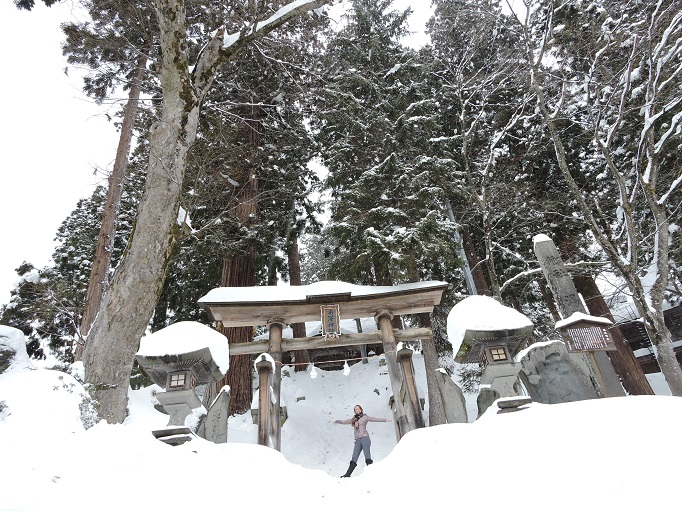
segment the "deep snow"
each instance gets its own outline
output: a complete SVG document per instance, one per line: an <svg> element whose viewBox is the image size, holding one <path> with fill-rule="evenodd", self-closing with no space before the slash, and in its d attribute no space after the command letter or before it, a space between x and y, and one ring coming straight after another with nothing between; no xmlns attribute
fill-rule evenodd
<svg viewBox="0 0 682 511"><path fill-rule="evenodd" d="M388 418L388 377L379 357L372 357L367 365L353 364L349 372L316 370L296 373L286 367L282 386L289 417L282 430L283 453L254 444L257 430L248 415L231 418L227 444L217 445L198 439L174 448L152 438L151 430L165 426L168 417L153 409L153 387L130 392L130 414L123 425L98 424L85 431L80 419L82 387L71 375L45 369L16 368L0 377L0 477L0 510L63 510L179 509L209 507L272 508L285 510L377 506L383 509L433 508L490 509L671 509L677 506L678 463L682 449L672 435L682 420L682 400L671 396L623 397L556 405L534 404L516 413L498 414L495 406L475 423L436 426L409 433L396 445L392 423L369 423L375 465L365 467L362 459L352 478L340 479L352 451L352 429L331 421L351 417L353 404L362 404L367 414ZM421 355L414 356L418 381L424 378ZM468 396L470 408L476 396Z"/></svg>

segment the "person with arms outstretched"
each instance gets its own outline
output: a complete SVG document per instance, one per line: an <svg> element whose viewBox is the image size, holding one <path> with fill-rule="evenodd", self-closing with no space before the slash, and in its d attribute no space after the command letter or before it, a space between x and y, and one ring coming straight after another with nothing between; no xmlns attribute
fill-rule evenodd
<svg viewBox="0 0 682 511"><path fill-rule="evenodd" d="M342 477L349 477L357 465L357 461L361 451L364 453L366 464L369 465L373 463L370 451L371 441L366 428L369 422L391 422L391 419L377 418L366 415L360 405L354 406L354 416L346 420L336 420L335 424L349 424L353 425L355 443L352 458L349 466L346 472Z"/></svg>

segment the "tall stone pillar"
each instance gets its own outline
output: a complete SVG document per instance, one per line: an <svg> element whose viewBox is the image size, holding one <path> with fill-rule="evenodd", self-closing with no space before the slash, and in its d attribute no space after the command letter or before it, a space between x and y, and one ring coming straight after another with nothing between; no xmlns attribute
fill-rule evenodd
<svg viewBox="0 0 682 511"><path fill-rule="evenodd" d="M580 312L584 314L589 314L580 299L572 279L565 267L557 248L551 239L545 235L536 235L534 239L534 251L553 296L559 312L564 320L576 312ZM593 356L577 352L569 354L572 358L580 358L582 363L591 369L592 375L591 379L596 391L599 396L606 397L622 396L624 393L618 377L609 359L603 351L593 352Z"/></svg>

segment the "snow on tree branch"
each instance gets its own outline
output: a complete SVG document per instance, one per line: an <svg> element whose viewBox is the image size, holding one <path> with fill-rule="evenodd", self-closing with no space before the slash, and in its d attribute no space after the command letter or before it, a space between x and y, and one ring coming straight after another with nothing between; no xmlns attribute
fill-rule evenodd
<svg viewBox="0 0 682 511"><path fill-rule="evenodd" d="M224 35L222 52L223 58L228 58L248 43L265 35L301 14L317 9L331 2L331 0L297 0L284 6L267 19L262 21L256 20L252 26L248 30Z"/></svg>

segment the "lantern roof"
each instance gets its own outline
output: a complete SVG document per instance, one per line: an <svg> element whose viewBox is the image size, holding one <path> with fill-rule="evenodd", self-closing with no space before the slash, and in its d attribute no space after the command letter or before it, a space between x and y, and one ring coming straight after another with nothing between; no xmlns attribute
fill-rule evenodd
<svg viewBox="0 0 682 511"><path fill-rule="evenodd" d="M206 383L210 381L216 381L223 377L229 367L229 349L227 339L224 335L208 326L197 322L186 321L176 323L142 338L136 357L138 363L149 377L157 384L164 386L167 373L179 370L191 370L197 378L197 383Z"/></svg>
<svg viewBox="0 0 682 511"><path fill-rule="evenodd" d="M447 324L448 338L453 347L453 353L458 361L479 361L484 345L502 344L506 345L512 354L518 347L532 332L534 328L532 321L523 314L512 308L505 306L491 297L480 295L474 295L466 298L456 304L448 315ZM458 356L461 348L463 352Z"/></svg>

